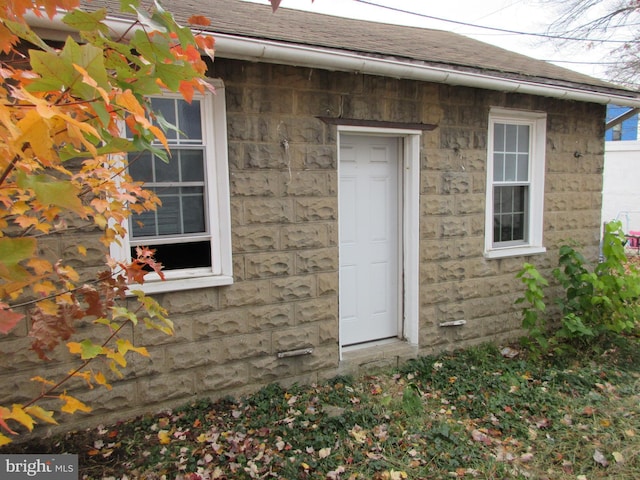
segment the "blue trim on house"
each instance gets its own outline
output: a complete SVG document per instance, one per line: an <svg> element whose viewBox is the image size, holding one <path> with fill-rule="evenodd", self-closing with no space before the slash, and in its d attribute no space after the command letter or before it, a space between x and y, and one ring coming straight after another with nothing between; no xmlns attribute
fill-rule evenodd
<svg viewBox="0 0 640 480"><path fill-rule="evenodd" d="M616 127L608 129L605 133L605 141L628 141L626 140L634 141L638 140L638 115L636 115L624 121L623 121L616 131ZM629 107L625 107L614 105L608 105L607 110L606 121L608 122L630 110Z"/></svg>

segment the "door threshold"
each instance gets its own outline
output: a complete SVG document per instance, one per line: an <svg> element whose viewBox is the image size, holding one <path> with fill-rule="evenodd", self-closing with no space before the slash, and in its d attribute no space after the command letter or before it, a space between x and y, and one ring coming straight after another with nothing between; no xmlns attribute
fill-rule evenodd
<svg viewBox="0 0 640 480"><path fill-rule="evenodd" d="M398 343L406 343L398 337L392 337L394 338L389 338L371 341L360 343L350 345L342 347L342 352L346 353L363 349L368 349L373 347L390 345Z"/></svg>
<svg viewBox="0 0 640 480"><path fill-rule="evenodd" d="M390 338L344 347L341 350L341 358L339 370L341 374L354 374L381 368L396 368L401 364L410 359L415 358L419 355L419 349L417 345L411 344L404 340L399 338Z"/></svg>

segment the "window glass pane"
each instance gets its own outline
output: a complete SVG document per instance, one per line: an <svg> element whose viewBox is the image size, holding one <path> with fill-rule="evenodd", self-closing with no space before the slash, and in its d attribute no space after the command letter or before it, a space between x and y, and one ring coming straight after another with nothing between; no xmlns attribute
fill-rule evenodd
<svg viewBox="0 0 640 480"><path fill-rule="evenodd" d="M511 241L525 240L525 236L524 231L525 233L524 225L525 227L524 218L525 217L524 213L521 213L512 215L512 226Z"/></svg>
<svg viewBox="0 0 640 480"><path fill-rule="evenodd" d="M505 168L504 181L516 181L516 154L505 154Z"/></svg>
<svg viewBox="0 0 640 480"><path fill-rule="evenodd" d="M163 204L157 209L158 235L166 235L179 234L181 225L180 204L180 199L175 188L163 189L163 194L158 195Z"/></svg>
<svg viewBox="0 0 640 480"><path fill-rule="evenodd" d="M151 211L149 212L144 212L140 214L132 214L131 221L131 235L134 237L156 236L156 227L155 212Z"/></svg>
<svg viewBox="0 0 640 480"><path fill-rule="evenodd" d="M164 162L161 158L155 157L155 182L176 182L180 180L179 173L179 158L173 153L171 159L170 157L168 163Z"/></svg>
<svg viewBox="0 0 640 480"><path fill-rule="evenodd" d="M153 98L151 101L152 110L158 115L162 116L169 124L176 125L177 122L175 108L175 99L167 98ZM167 139L176 139L177 135L174 129L168 129L165 133Z"/></svg>
<svg viewBox="0 0 640 480"><path fill-rule="evenodd" d="M204 152L201 150L181 150L179 154L180 158L182 179L184 182L204 181L204 157L203 159Z"/></svg>
<svg viewBox="0 0 640 480"><path fill-rule="evenodd" d="M202 193L202 188L199 193L182 196L182 203L184 227L184 233L199 233L206 232L204 205L204 197Z"/></svg>
<svg viewBox="0 0 640 480"><path fill-rule="evenodd" d="M503 188L499 187L494 188L493 202L494 200L493 211L495 215L500 214L502 211L502 196Z"/></svg>
<svg viewBox="0 0 640 480"><path fill-rule="evenodd" d="M529 153L529 135L530 127L527 125L520 125L518 128L518 147L517 151L521 153Z"/></svg>
<svg viewBox="0 0 640 480"><path fill-rule="evenodd" d="M211 267L211 244L209 240L205 241L159 245L154 245L150 247L155 251L155 259L162 264L165 270L204 267ZM131 250L132 257L135 257L135 246Z"/></svg>
<svg viewBox="0 0 640 480"><path fill-rule="evenodd" d="M526 187L512 187L512 211L515 212L524 213L526 206L526 200L525 196L526 192Z"/></svg>
<svg viewBox="0 0 640 480"><path fill-rule="evenodd" d="M517 131L518 127L515 125L506 125L505 137L505 152L517 152Z"/></svg>
<svg viewBox="0 0 640 480"><path fill-rule="evenodd" d="M504 152L505 146L504 133L505 135L505 125L497 123L494 126L494 145L493 147L495 152Z"/></svg>
<svg viewBox="0 0 640 480"><path fill-rule="evenodd" d="M517 176L516 180L519 181L524 182L528 181L529 177L529 154L517 154Z"/></svg>
<svg viewBox="0 0 640 480"><path fill-rule="evenodd" d="M527 209L527 194L528 190L526 186L506 186L504 187L494 187L493 243L505 242L520 241L525 240Z"/></svg>
<svg viewBox="0 0 640 480"><path fill-rule="evenodd" d="M148 182L153 181L153 174L152 155L146 151L142 153L131 153L128 157L129 164L128 169L131 176L135 181Z"/></svg>
<svg viewBox="0 0 640 480"><path fill-rule="evenodd" d="M500 226L501 224L500 219L500 215L494 215L493 220L493 243L497 243L501 242L501 231Z"/></svg>
<svg viewBox="0 0 640 480"><path fill-rule="evenodd" d="M201 143L202 137L200 102L197 100L193 100L191 104L183 100L178 100L178 122L179 128L182 133L181 138L193 141L200 141L197 143Z"/></svg>
<svg viewBox="0 0 640 480"><path fill-rule="evenodd" d="M504 154L500 153L494 153L494 163L493 167L494 173L494 181L498 182L499 181L504 181Z"/></svg>

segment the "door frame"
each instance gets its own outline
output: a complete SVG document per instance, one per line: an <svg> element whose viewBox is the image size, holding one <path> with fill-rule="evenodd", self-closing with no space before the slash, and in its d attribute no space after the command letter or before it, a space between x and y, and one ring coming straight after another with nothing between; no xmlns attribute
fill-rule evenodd
<svg viewBox="0 0 640 480"><path fill-rule="evenodd" d="M420 161L420 148L421 130L350 126L337 126L337 163L338 187L340 183L340 142L341 134L395 137L399 140L400 151L399 160L400 173L399 177L400 201L400 207L402 214L400 260L402 282L400 299L402 314L398 331L398 337L415 346L419 345L419 261ZM339 341L341 359L342 359L343 345L341 337ZM338 216L340 203L340 189L338 188ZM341 319L339 314L339 328ZM341 284L339 277L339 290Z"/></svg>

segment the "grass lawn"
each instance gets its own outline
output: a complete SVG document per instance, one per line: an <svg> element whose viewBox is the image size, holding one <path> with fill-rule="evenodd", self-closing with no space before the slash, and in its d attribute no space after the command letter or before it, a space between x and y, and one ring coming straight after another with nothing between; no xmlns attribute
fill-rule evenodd
<svg viewBox="0 0 640 480"><path fill-rule="evenodd" d="M546 359L542 361L523 358L523 353L506 359L497 348L487 346L418 359L398 369L356 378L340 377L321 385L299 386L285 389L272 384L251 397L214 402L200 401L181 408L38 442L10 446L13 452L79 453L80 472L85 478L144 479L234 479L265 478L304 479L434 479L442 478L590 480L608 478L620 480L640 478L640 349L637 341L626 339L601 351L572 360Z"/></svg>

